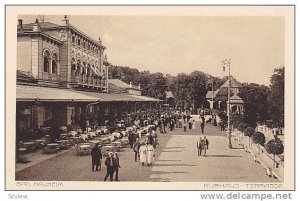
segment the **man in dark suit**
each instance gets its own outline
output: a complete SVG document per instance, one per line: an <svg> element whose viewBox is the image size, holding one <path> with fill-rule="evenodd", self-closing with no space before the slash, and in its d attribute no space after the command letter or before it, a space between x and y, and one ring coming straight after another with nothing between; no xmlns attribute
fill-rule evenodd
<svg viewBox="0 0 300 201"><path fill-rule="evenodd" d="M104 180L105 182L106 180L108 177L108 176L110 177L110 181L113 181L113 176L117 162L115 158L112 156L114 156L113 152L109 152L108 155L108 156L105 161L105 165L107 166L107 170Z"/></svg>
<svg viewBox="0 0 300 201"><path fill-rule="evenodd" d="M96 166L96 171L100 171L101 170L101 163L102 155L100 147L99 149L99 145L100 144L96 143L91 152L92 160L92 171L94 171L94 167ZM100 170L99 169L100 166Z"/></svg>
<svg viewBox="0 0 300 201"><path fill-rule="evenodd" d="M115 170L116 174L115 177L115 181L119 181L118 177L119 169L120 167L121 169L118 155L115 151L114 155L115 161L116 159Z"/></svg>
<svg viewBox="0 0 300 201"><path fill-rule="evenodd" d="M205 124L203 120L200 125L202 134L204 133L204 130Z"/></svg>
<svg viewBox="0 0 300 201"><path fill-rule="evenodd" d="M133 146L133 150L135 154L135 162L137 162L138 158L140 145L139 138L136 138L135 142Z"/></svg>
<svg viewBox="0 0 300 201"><path fill-rule="evenodd" d="M129 131L128 139L129 141L130 147L133 148L133 144L135 141L134 142L135 138L134 140L134 133L133 135L132 131Z"/></svg>
<svg viewBox="0 0 300 201"><path fill-rule="evenodd" d="M203 143L203 154L205 158L206 156L206 152L208 149L209 142L206 138L206 136L204 136Z"/></svg>

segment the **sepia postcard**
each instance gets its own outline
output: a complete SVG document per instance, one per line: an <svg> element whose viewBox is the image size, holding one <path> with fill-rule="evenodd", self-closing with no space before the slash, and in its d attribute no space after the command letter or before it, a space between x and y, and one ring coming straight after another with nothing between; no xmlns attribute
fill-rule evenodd
<svg viewBox="0 0 300 201"><path fill-rule="evenodd" d="M202 5L184 6L83 6L41 6L28 6L6 5L6 39L5 60L6 78L6 111L5 158L6 190L213 190L217 191L236 190L295 190L295 117L294 76L295 72L294 27L295 6L290 5L236 6L206 6Z"/></svg>

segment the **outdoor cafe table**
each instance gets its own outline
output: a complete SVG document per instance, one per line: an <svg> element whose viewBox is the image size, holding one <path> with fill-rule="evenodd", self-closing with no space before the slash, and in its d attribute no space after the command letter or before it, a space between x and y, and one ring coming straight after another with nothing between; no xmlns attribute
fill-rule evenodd
<svg viewBox="0 0 300 201"><path fill-rule="evenodd" d="M70 141L68 140L61 140L57 141L57 143L65 143Z"/></svg>
<svg viewBox="0 0 300 201"><path fill-rule="evenodd" d="M35 140L36 145L38 148L42 148L45 144L46 140Z"/></svg>
<svg viewBox="0 0 300 201"><path fill-rule="evenodd" d="M95 144L100 143L100 140L91 140L90 143Z"/></svg>
<svg viewBox="0 0 300 201"><path fill-rule="evenodd" d="M73 144L75 144L79 142L79 137L70 137L70 142Z"/></svg>
<svg viewBox="0 0 300 201"><path fill-rule="evenodd" d="M89 134L93 137L97 136L96 135L96 132L95 131L91 131L87 134Z"/></svg>
<svg viewBox="0 0 300 201"><path fill-rule="evenodd" d="M36 143L34 142L24 142L23 145L29 152L33 152L36 148Z"/></svg>
<svg viewBox="0 0 300 201"><path fill-rule="evenodd" d="M48 154L53 153L55 153L60 150L59 144L57 143L49 143L49 145L48 143L44 149L44 152Z"/></svg>
<svg viewBox="0 0 300 201"><path fill-rule="evenodd" d="M110 152L113 152L115 147L111 145L105 145L107 146L103 146L102 149L104 151L104 155L107 155L109 151Z"/></svg>
<svg viewBox="0 0 300 201"><path fill-rule="evenodd" d="M127 137L123 138L118 140L125 146L130 143L129 142L129 141Z"/></svg>
<svg viewBox="0 0 300 201"><path fill-rule="evenodd" d="M76 131L70 131L69 134L70 135L74 137L78 134L77 133Z"/></svg>
<svg viewBox="0 0 300 201"><path fill-rule="evenodd" d="M56 142L59 143L62 150L63 149L67 149L71 146L70 141L71 140L60 140Z"/></svg>
<svg viewBox="0 0 300 201"><path fill-rule="evenodd" d="M80 138L83 138L81 139L85 140L89 137L88 136L87 134L80 134Z"/></svg>
<svg viewBox="0 0 300 201"><path fill-rule="evenodd" d="M62 133L64 134L60 134L60 136L62 139L66 139L68 134Z"/></svg>
<svg viewBox="0 0 300 201"><path fill-rule="evenodd" d="M91 148L90 144L86 143L80 145L78 145L77 150L77 154L82 155L86 155L90 153Z"/></svg>
<svg viewBox="0 0 300 201"><path fill-rule="evenodd" d="M111 144L115 147L116 151L121 151L122 147L122 146L121 142L115 141L117 142L112 142Z"/></svg>
<svg viewBox="0 0 300 201"><path fill-rule="evenodd" d="M50 143L48 144L47 145L47 146L52 148L56 148L60 145L57 143Z"/></svg>

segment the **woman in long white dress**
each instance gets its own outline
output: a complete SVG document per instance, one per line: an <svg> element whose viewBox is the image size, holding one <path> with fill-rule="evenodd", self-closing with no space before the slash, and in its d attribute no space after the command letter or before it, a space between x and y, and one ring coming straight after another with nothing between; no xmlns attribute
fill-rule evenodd
<svg viewBox="0 0 300 201"><path fill-rule="evenodd" d="M147 161L149 167L151 165L154 164L155 149L154 149L153 145L149 144L147 146Z"/></svg>
<svg viewBox="0 0 300 201"><path fill-rule="evenodd" d="M195 130L196 130L196 123L194 119L192 121L192 129Z"/></svg>
<svg viewBox="0 0 300 201"><path fill-rule="evenodd" d="M140 157L140 161L142 164L143 167L146 162L147 164L147 147L145 143L142 143L139 150Z"/></svg>

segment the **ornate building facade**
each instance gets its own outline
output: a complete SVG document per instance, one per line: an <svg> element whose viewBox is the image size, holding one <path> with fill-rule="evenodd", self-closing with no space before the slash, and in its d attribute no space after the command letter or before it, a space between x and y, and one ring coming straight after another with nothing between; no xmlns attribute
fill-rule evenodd
<svg viewBox="0 0 300 201"><path fill-rule="evenodd" d="M101 91L107 88L107 71L108 71L104 54L105 47L102 44L101 39L95 40L84 33L69 23L67 16L65 16L64 23L63 25L59 25L48 22L40 22L36 19L35 23L23 24L22 18L19 21L17 35L18 48L17 61L17 69L23 71L31 73L34 79L37 79L39 84L49 85L59 87L83 87Z"/></svg>
<svg viewBox="0 0 300 201"><path fill-rule="evenodd" d="M80 30L76 27L70 24L67 15L62 21L62 25L36 20L32 23L24 24L22 19L18 19L17 36L17 84L16 88L17 94L16 115L17 133L26 133L31 129L38 129L42 127L60 126L77 127L85 127L87 120L96 124L100 125L107 121L115 121L121 118L125 115L140 108L144 108L159 100L147 97L140 96L140 89L129 87L127 91L123 92L116 90L109 91L108 80L108 75L109 63L104 53L105 48L102 44L101 39L96 40ZM129 90L134 90L135 95L132 95Z"/></svg>

